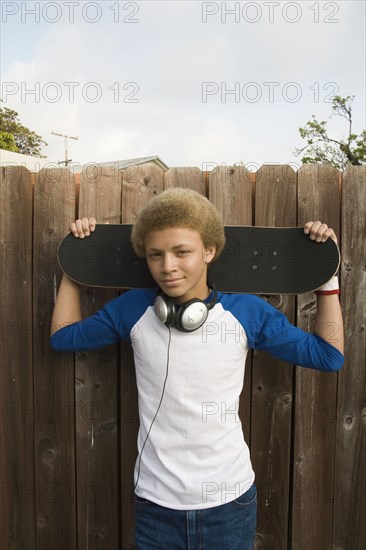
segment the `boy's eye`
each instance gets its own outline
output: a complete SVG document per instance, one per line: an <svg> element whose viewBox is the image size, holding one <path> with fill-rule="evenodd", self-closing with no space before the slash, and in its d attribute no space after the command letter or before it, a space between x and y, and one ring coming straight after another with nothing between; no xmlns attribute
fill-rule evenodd
<svg viewBox="0 0 366 550"><path fill-rule="evenodd" d="M162 255L158 252L151 252L153 253L149 253L148 256L151 259L157 259Z"/></svg>
<svg viewBox="0 0 366 550"><path fill-rule="evenodd" d="M177 252L178 256L183 256L188 254L190 252L187 250L180 250Z"/></svg>

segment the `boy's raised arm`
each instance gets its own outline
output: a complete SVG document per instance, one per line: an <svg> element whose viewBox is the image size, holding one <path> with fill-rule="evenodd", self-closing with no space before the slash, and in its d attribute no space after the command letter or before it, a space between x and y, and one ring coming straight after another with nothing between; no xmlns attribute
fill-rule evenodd
<svg viewBox="0 0 366 550"><path fill-rule="evenodd" d="M82 320L80 301L80 286L64 274L61 281L54 308L51 323L51 336L58 330L65 326ZM70 231L78 238L83 238L95 230L96 222L95 218L82 218L70 224Z"/></svg>
<svg viewBox="0 0 366 550"><path fill-rule="evenodd" d="M314 332L337 349L344 355L344 337L343 318L338 294L336 289L317 292L317 312L315 322L315 327ZM337 238L333 230L319 221L313 222L311 221L305 224L304 229L305 233L309 234L310 238L320 243L325 241L331 237L337 244Z"/></svg>
<svg viewBox="0 0 366 550"><path fill-rule="evenodd" d="M51 322L51 336L58 330L67 325L73 323L80 321L82 319L80 303L80 286L64 274L62 278L56 299Z"/></svg>
<svg viewBox="0 0 366 550"><path fill-rule="evenodd" d="M317 295L317 311L314 332L336 348L344 355L344 340L343 319L338 295Z"/></svg>

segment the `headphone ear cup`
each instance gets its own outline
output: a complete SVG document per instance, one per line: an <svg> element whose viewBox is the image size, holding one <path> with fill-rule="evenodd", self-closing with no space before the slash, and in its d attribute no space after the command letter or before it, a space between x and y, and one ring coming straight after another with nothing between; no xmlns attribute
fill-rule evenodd
<svg viewBox="0 0 366 550"><path fill-rule="evenodd" d="M218 294L214 285L210 282L210 287L213 291L213 297L208 304L200 299L193 299L181 305L177 312L175 301L161 290L157 291L154 302L154 311L159 320L168 327L176 327L179 331L186 332L193 332L202 326L208 317L209 310L213 308L217 301Z"/></svg>
<svg viewBox="0 0 366 550"><path fill-rule="evenodd" d="M202 300L194 299L181 306L176 315L175 325L177 329L183 332L191 332L196 330L202 326L207 319L209 310L206 304Z"/></svg>
<svg viewBox="0 0 366 550"><path fill-rule="evenodd" d="M176 315L175 308L175 304L173 300L168 296L163 293L164 292L159 291L156 296L154 302L154 311L156 315L160 321L168 326L174 326L175 322Z"/></svg>

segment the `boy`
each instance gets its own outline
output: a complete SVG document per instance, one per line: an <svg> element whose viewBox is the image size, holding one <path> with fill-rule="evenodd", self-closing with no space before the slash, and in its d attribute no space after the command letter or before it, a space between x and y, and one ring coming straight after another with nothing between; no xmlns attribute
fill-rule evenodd
<svg viewBox="0 0 366 550"><path fill-rule="evenodd" d="M236 406L243 386L245 359L249 348L263 349L291 363L330 372L338 370L343 364L343 329L336 277L319 291L315 334L308 334L290 324L285 316L256 295L221 294L208 279L208 265L220 255L225 243L224 230L219 213L206 198L188 189L175 188L165 191L152 199L139 215L132 231L132 243L137 254L144 255L159 290L132 290L107 303L103 309L88 319L81 320L79 286L63 276L53 313L51 346L58 351L77 351L97 349L123 339L130 340L133 347L138 391L140 426L138 438L139 455L135 467L136 545L137 550L169 549L252 550L256 527L256 490L248 447L245 442ZM311 238L320 241L336 237L333 230L318 222L308 222L303 229ZM96 220L83 218L70 225L75 237L83 238L95 229ZM329 322L338 327L337 342L327 343L327 326ZM215 412L212 404L225 405L226 415Z"/></svg>

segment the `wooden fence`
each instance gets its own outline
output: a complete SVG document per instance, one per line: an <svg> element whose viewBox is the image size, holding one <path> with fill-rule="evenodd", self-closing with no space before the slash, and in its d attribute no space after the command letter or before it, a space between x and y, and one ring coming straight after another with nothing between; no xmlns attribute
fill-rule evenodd
<svg viewBox="0 0 366 550"><path fill-rule="evenodd" d="M54 300L61 275L56 259L57 244L68 231L69 222L78 217L94 215L100 223L133 223L140 208L155 194L171 186L189 187L207 195L222 213L227 225L294 226L319 218L333 227L339 236L342 253L341 298L345 319L346 347L344 368L336 374L327 374L286 364L258 351L248 357L240 414L255 470L259 501L256 549L277 550L364 550L366 546L366 465L365 270L366 166L352 167L342 174L329 166L305 165L296 173L289 165L267 165L254 174L242 167L218 168L207 174L196 168L173 168L165 173L155 165L147 164L118 172L112 169L88 169L76 182L67 169L55 169L32 174L22 167L2 168L1 193L1 376L0 473L1 477L0 550L113 550L134 548L132 491L138 417L134 368L130 346L124 343L94 353L54 353L49 347L49 329ZM315 308L314 294L266 298L300 326L310 331ZM82 293L83 315L90 315L118 293L114 290L84 289Z"/></svg>

